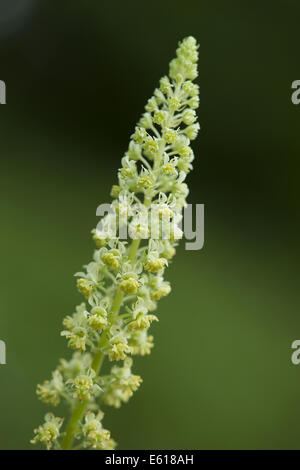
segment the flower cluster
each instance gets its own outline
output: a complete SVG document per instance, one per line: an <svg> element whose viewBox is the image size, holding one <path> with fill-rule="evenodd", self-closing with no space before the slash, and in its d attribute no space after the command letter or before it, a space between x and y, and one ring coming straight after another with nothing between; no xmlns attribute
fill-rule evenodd
<svg viewBox="0 0 300 470"><path fill-rule="evenodd" d="M88 448L102 450L113 450L115 446L115 442L111 439L109 431L103 428L101 422L103 418L104 414L99 410L96 416L93 412L88 412L85 417L85 422L82 428L82 433L84 438L83 443L84 448Z"/></svg>
<svg viewBox="0 0 300 470"><path fill-rule="evenodd" d="M103 414L99 407L103 404L118 407L129 399L140 386L142 378L131 373L133 361L131 356L149 354L153 346L153 337L149 332L151 324L159 319L152 312L156 310L158 300L170 293L171 287L164 279L164 272L175 253L175 248L183 233L178 225L181 220L181 210L186 204L188 189L185 179L191 169L194 156L190 141L196 138L199 128L195 111L199 103L199 88L193 81L197 76L198 45L193 37L188 37L179 44L176 57L170 64L169 75L162 78L135 129L118 173L118 183L112 187L113 207L118 217L118 231L126 222L131 240L126 241L114 236L116 220L110 212L104 216L99 227L92 231L96 247L92 260L83 272L77 273L77 288L86 300L76 308L74 313L63 320L62 336L66 337L69 346L74 352L70 361L61 360L51 379L38 386L37 395L43 402L55 406L63 399L70 404L72 416L64 432L60 431L62 421L50 414L46 415L44 424L35 431L34 443L41 442L48 448L71 449L76 439L76 447L96 449L113 449L115 445L108 431L102 428ZM108 375L101 375L101 365L106 358L114 363ZM149 234L149 211L150 207L155 210L157 216Z"/></svg>
<svg viewBox="0 0 300 470"><path fill-rule="evenodd" d="M127 357L124 361L122 367L114 366L111 370L111 374L107 377L103 377L103 382L105 385L105 392L102 398L104 403L111 406L118 408L121 406L121 402L127 402L133 394L133 392L137 390L142 381L141 377L131 374L132 359Z"/></svg>
<svg viewBox="0 0 300 470"><path fill-rule="evenodd" d="M45 414L45 420L44 424L39 426L38 428L34 430L35 435L31 442L33 444L40 442L45 445L47 450L51 449L53 445L57 444L57 441L60 434L60 429L62 425L63 419L55 417L52 413Z"/></svg>

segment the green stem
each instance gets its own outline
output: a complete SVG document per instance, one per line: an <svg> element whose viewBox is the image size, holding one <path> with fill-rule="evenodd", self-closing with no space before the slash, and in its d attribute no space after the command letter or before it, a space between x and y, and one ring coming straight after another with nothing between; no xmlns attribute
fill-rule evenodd
<svg viewBox="0 0 300 470"><path fill-rule="evenodd" d="M87 399L76 403L69 421L66 428L66 433L61 446L62 450L70 450L72 447L78 427L84 416L87 404ZM99 375L104 359L103 347L105 346L109 339L107 335L108 331L104 331L98 345L97 352L95 353L91 367L95 372L97 376ZM123 301L124 293L118 288L112 304L110 315L110 324L114 323L119 313ZM134 261L140 243L140 239L132 241L129 249L128 256L130 261Z"/></svg>
<svg viewBox="0 0 300 470"><path fill-rule="evenodd" d="M73 412L70 419L67 427L65 436L61 446L62 450L70 450L72 446L78 427L78 423L82 420L84 413L86 405L86 401L81 401L77 403L77 404L74 408Z"/></svg>

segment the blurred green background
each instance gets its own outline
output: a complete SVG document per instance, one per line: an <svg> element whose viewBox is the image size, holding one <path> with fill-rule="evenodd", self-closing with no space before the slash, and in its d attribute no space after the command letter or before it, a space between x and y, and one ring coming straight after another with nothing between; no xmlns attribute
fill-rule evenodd
<svg viewBox="0 0 300 470"><path fill-rule="evenodd" d="M63 316L70 313L81 298L76 291L73 274L91 258L93 247L89 232L97 222L95 211L99 203L107 202L111 185L116 181L116 172L135 124L160 77L166 73L178 41L188 35L194 35L200 43L201 132L194 146L196 156L194 173L189 176L190 202L205 203L205 248L199 252L185 251L183 245L167 273L173 287L172 295L159 303L160 323L153 327L156 345L151 356L136 360L134 371L144 377L143 385L128 404L117 410L106 408L105 424L123 449L300 449L300 368L291 364L291 342L300 337L299 292L299 232L300 108L291 104L291 82L300 78L299 47L299 1L286 0L274 2L200 1L131 2L0 0L0 79L7 83L7 105L1 107L0 208L1 212L0 337L7 345L7 365L0 367L0 449L28 449L33 427L41 422L45 407L35 397L35 385L49 376L59 358L69 354L59 333Z"/></svg>

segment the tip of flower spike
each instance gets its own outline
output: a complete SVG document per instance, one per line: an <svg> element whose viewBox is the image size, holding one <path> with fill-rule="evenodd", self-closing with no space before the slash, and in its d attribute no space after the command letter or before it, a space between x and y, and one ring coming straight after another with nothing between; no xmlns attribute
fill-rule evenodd
<svg viewBox="0 0 300 470"><path fill-rule="evenodd" d="M193 36L191 35L186 38L186 39L190 41L193 41L197 46L198 47L200 46L197 42L196 38Z"/></svg>
<svg viewBox="0 0 300 470"><path fill-rule="evenodd" d="M191 49L195 49L197 50L200 46L194 36L188 36L185 38L180 42L179 43L179 48L181 47L185 47ZM177 50L178 52L178 49Z"/></svg>
<svg viewBox="0 0 300 470"><path fill-rule="evenodd" d="M199 45L197 43L196 39L192 36L188 36L181 41L176 51L177 57L171 61L170 66L170 71L169 73L171 78L176 80L179 77L186 79L194 80L198 74L197 70L198 52Z"/></svg>

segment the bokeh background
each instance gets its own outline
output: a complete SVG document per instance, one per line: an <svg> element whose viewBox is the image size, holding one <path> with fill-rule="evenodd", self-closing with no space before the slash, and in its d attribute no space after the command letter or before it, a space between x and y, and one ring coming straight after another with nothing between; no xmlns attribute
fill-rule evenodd
<svg viewBox="0 0 300 470"><path fill-rule="evenodd" d="M190 202L205 204L205 247L199 252L186 252L182 246L167 275L173 286L173 294L159 303L160 324L153 326L156 344L151 356L136 360L134 371L144 377L143 386L121 410L106 409L105 424L123 449L300 449L300 368L291 363L291 342L300 338L299 287L299 232L300 108L291 103L291 82L300 78L299 47L299 24L300 6L297 0L278 0L274 2L215 0L130 2L0 0L0 79L7 83L7 105L0 108L0 175L1 253L0 338L7 343L7 365L0 367L0 449L28 449L33 427L41 422L45 407L35 397L35 384L49 377L59 358L69 354L59 333L63 316L70 313L81 298L76 291L73 274L90 259L93 247L89 232L97 222L95 211L99 203L106 202L120 162L135 124L160 77L166 73L178 41L188 35L194 35L200 43L201 132L194 146L196 157L194 173L188 178L191 187Z"/></svg>

